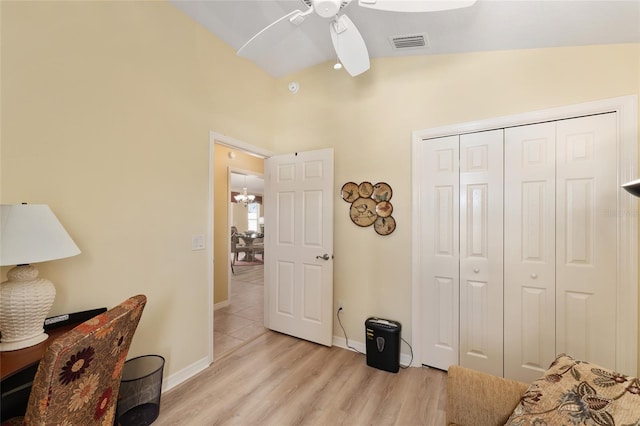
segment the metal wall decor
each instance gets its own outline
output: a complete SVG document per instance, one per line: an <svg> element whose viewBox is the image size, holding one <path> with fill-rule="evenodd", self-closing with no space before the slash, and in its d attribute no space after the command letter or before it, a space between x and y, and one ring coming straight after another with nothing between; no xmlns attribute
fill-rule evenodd
<svg viewBox="0 0 640 426"><path fill-rule="evenodd" d="M393 192L390 186L386 182L381 182L374 184L366 181L359 184L352 182L348 182L343 185L341 191L342 199L346 202L351 203L350 212L350 217L353 223L362 227L367 227L373 225L375 232L381 235L389 235L396 229L396 222L392 215L393 210L393 206L390 201Z"/></svg>

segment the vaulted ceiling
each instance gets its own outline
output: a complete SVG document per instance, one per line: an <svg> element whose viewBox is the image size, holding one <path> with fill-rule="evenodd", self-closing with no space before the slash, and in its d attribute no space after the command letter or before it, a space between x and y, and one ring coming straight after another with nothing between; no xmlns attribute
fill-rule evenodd
<svg viewBox="0 0 640 426"><path fill-rule="evenodd" d="M640 42L640 0L479 0L468 8L424 13L385 12L359 7L356 0L352 0L340 11L351 18L363 37L371 58L417 55L427 55L483 51ZM305 11L308 7L304 0L169 0L179 9L237 50L262 29L294 9ZM329 32L330 20L312 14L303 23L261 50L260 54L250 59L258 66L274 77L281 77L311 66L336 59ZM397 49L391 41L393 37L423 35L426 42L426 46Z"/></svg>

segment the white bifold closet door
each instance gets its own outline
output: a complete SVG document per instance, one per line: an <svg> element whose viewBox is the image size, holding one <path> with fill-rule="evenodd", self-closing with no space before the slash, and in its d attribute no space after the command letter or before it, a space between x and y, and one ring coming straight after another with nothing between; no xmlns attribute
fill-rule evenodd
<svg viewBox="0 0 640 426"><path fill-rule="evenodd" d="M529 382L540 376L557 354L562 353L614 368L616 364L616 282L617 219L615 213L617 186L617 114L612 113L425 140L420 149L422 165L420 185L420 267L422 306L422 363L440 369L458 364L496 375Z"/></svg>
<svg viewBox="0 0 640 426"><path fill-rule="evenodd" d="M469 367L502 375L503 318L502 313L503 285L502 218L503 176L502 129L465 135L445 137L429 141L422 145L421 160L424 165L421 184L420 209L423 238L420 243L420 251L424 260L421 264L423 313L427 325L424 329L423 350L430 366L443 369L458 363Z"/></svg>
<svg viewBox="0 0 640 426"><path fill-rule="evenodd" d="M462 135L460 137L460 283L460 365L500 376L503 371L503 129Z"/></svg>
<svg viewBox="0 0 640 426"><path fill-rule="evenodd" d="M445 370L451 365L457 365L459 361L459 258L459 139L458 135L431 140L421 144L420 161L422 165L420 186L419 209L421 228L418 233L423 237L419 240L421 257L420 270L422 292L420 304L423 308L422 349L429 366Z"/></svg>
<svg viewBox="0 0 640 426"><path fill-rule="evenodd" d="M616 114L599 115L506 129L505 134L505 265L505 341L505 377L529 382L539 377L558 353L566 353L574 357L614 368L616 364L616 329L614 312L616 304L616 216L611 214L617 203Z"/></svg>
<svg viewBox="0 0 640 426"><path fill-rule="evenodd" d="M509 319L505 323L505 377L517 378L522 381L529 382L542 375L556 355L555 345L556 325L556 168L556 123L552 122L505 129L505 251L505 317Z"/></svg>

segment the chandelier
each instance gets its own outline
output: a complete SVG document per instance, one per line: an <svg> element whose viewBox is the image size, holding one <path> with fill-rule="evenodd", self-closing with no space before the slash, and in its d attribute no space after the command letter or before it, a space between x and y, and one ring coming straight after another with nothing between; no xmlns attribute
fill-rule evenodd
<svg viewBox="0 0 640 426"><path fill-rule="evenodd" d="M255 195L248 195L247 192L247 187L242 188L244 189L242 194L235 195L234 198L235 199L237 203L242 203L245 207L250 203L252 203L255 199Z"/></svg>

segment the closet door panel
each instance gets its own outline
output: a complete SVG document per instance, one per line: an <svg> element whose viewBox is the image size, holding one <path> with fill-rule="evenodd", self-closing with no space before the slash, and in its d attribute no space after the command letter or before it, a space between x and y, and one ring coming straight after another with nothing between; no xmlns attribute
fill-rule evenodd
<svg viewBox="0 0 640 426"><path fill-rule="evenodd" d="M503 130L496 130L460 136L460 364L464 366L500 376L503 374L503 159Z"/></svg>
<svg viewBox="0 0 640 426"><path fill-rule="evenodd" d="M555 123L545 123L505 129L505 275L504 279L505 303L505 355L505 377L525 382L530 382L541 376L555 357L555 165Z"/></svg>
<svg viewBox="0 0 640 426"><path fill-rule="evenodd" d="M556 288L557 308L557 351L611 368L616 367L616 313L616 270L617 218L615 212L617 201L617 161L616 114L603 114L561 121L557 125L557 280Z"/></svg>
<svg viewBox="0 0 640 426"><path fill-rule="evenodd" d="M419 233L422 237L420 244L422 263L420 269L424 315L422 342L423 364L445 370L451 365L457 365L459 361L459 216L459 136L453 136L424 141L422 145L422 163L419 198L422 229Z"/></svg>

